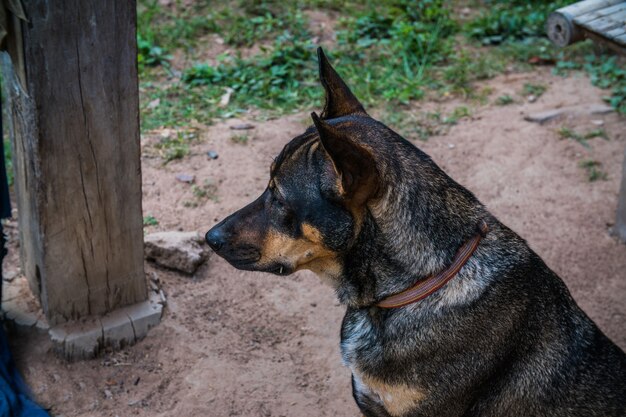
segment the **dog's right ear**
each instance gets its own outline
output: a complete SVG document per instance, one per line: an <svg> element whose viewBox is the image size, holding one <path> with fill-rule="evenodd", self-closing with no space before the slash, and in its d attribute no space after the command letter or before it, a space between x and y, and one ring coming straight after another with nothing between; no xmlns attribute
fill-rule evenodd
<svg viewBox="0 0 626 417"><path fill-rule="evenodd" d="M377 168L371 151L361 143L349 137L335 127L320 118L315 112L311 116L319 135L322 146L329 156L339 181L337 191L342 198L358 205L363 203L376 193L378 182Z"/></svg>
<svg viewBox="0 0 626 417"><path fill-rule="evenodd" d="M334 69L329 62L321 47L317 50L319 65L319 72L320 80L325 90L326 99L324 109L321 115L321 119L329 119L354 114L367 114L361 104Z"/></svg>

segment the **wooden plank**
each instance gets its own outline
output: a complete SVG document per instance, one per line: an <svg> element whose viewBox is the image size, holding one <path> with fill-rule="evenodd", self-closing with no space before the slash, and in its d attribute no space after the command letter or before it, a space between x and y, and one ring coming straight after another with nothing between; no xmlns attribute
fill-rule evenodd
<svg viewBox="0 0 626 417"><path fill-rule="evenodd" d="M613 38L613 42L614 41L622 45L626 46L626 34Z"/></svg>
<svg viewBox="0 0 626 417"><path fill-rule="evenodd" d="M614 20L607 17L603 17L594 20L583 25L580 25L584 28L595 32L601 34L605 31L611 30L623 26L623 23Z"/></svg>
<svg viewBox="0 0 626 417"><path fill-rule="evenodd" d="M581 15L573 19L576 24L584 24L595 19L606 16L611 17L611 15L616 14L621 11L626 10L626 2L624 2L619 4L609 7L603 9L599 9L589 13Z"/></svg>
<svg viewBox="0 0 626 417"><path fill-rule="evenodd" d="M609 31L604 32L603 35L604 36L609 39L613 39L622 35L626 34L626 26L622 27L621 27L613 29Z"/></svg>
<svg viewBox="0 0 626 417"><path fill-rule="evenodd" d="M116 308L145 300L147 295L143 264L143 242L137 70L136 61L136 1L66 0L33 0L24 3L29 22L22 25L27 88L24 93L36 111L34 132L23 131L26 122L13 115L17 159L23 160L18 177L18 210L29 279L39 284L41 304L51 325L93 314L102 314Z"/></svg>
<svg viewBox="0 0 626 417"><path fill-rule="evenodd" d="M566 15L572 18L597 10L613 6L621 3L625 0L586 0L558 9L556 12Z"/></svg>

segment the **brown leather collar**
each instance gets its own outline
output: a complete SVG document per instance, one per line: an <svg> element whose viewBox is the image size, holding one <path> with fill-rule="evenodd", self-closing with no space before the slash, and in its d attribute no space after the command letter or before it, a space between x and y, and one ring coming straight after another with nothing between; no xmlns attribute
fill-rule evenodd
<svg viewBox="0 0 626 417"><path fill-rule="evenodd" d="M413 286L401 292L387 297L375 305L381 308L395 308L402 307L420 300L427 297L445 285L448 281L454 277L472 255L489 229L485 221L481 221L479 225L479 232L462 246L455 255L452 263L449 267L435 275L419 281Z"/></svg>

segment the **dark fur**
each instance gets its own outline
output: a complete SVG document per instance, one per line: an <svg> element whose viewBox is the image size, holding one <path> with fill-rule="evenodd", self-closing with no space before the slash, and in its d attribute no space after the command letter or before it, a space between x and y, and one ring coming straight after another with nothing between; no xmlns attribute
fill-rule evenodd
<svg viewBox="0 0 626 417"><path fill-rule="evenodd" d="M473 194L447 176L428 156L387 127L369 117L320 51L320 75L328 97L321 119L314 115L315 126L290 142L276 159L271 171L270 185L258 200L218 224L206 236L212 247L236 267L285 274L304 268L312 269L328 280L347 309L342 326L341 346L344 363L352 369L354 398L366 417L399 416L586 416L626 416L626 356L597 327L576 304L561 279L529 248L525 241L490 214ZM401 308L384 310L374 304L447 267L460 246L476 234L479 220L485 220L490 230L466 265L446 286L422 301Z"/></svg>

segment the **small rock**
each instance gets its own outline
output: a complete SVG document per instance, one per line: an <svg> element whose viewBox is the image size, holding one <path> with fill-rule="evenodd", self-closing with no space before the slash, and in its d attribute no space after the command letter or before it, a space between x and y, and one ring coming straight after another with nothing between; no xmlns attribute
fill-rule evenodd
<svg viewBox="0 0 626 417"><path fill-rule="evenodd" d="M249 123L241 123L243 124L239 124L231 126L230 125L230 129L235 130L247 130L254 129L255 127L255 126Z"/></svg>
<svg viewBox="0 0 626 417"><path fill-rule="evenodd" d="M217 159L219 157L218 153L212 150L211 150L207 152L207 156L211 159Z"/></svg>
<svg viewBox="0 0 626 417"><path fill-rule="evenodd" d="M455 147L455 145L451 143L449 143L448 146L449 149L454 149Z"/></svg>
<svg viewBox="0 0 626 417"><path fill-rule="evenodd" d="M147 108L152 109L153 109L159 106L160 104L160 99L158 98L154 100L153 100L148 103Z"/></svg>
<svg viewBox="0 0 626 417"><path fill-rule="evenodd" d="M166 232L159 232L146 235L144 239L146 258L162 266L184 272L188 274L193 274L198 268L203 263L208 259L210 252L204 244L204 240L202 236L196 232L185 232L170 231Z"/></svg>
<svg viewBox="0 0 626 417"><path fill-rule="evenodd" d="M548 121L556 118L560 116L564 113L565 109L555 109L531 114L524 116L524 120L537 123L542 124Z"/></svg>
<svg viewBox="0 0 626 417"><path fill-rule="evenodd" d="M529 95L527 98L527 101L531 103L533 103L537 100L537 96L533 95Z"/></svg>
<svg viewBox="0 0 626 417"><path fill-rule="evenodd" d="M614 109L610 106L603 104L593 104L588 107L589 114L595 114L600 115L610 113L614 111Z"/></svg>
<svg viewBox="0 0 626 417"><path fill-rule="evenodd" d="M195 180L195 175L185 174L178 174L177 176L176 174L176 179L181 182L186 183L193 183Z"/></svg>
<svg viewBox="0 0 626 417"><path fill-rule="evenodd" d="M232 88L228 87L225 88L226 92L226 93L221 96L219 104L219 107L225 107L229 104L231 96L234 91Z"/></svg>
<svg viewBox="0 0 626 417"><path fill-rule="evenodd" d="M602 120L594 119L596 120L591 120L591 123L596 126L602 126L604 125L604 121Z"/></svg>
<svg viewBox="0 0 626 417"><path fill-rule="evenodd" d="M176 131L172 129L166 129L168 128L161 130L160 135L163 140L166 140L171 138L175 136L176 135Z"/></svg>
<svg viewBox="0 0 626 417"><path fill-rule="evenodd" d="M112 396L113 396L111 391L107 389L105 389L104 392L105 397L108 398L112 398Z"/></svg>

